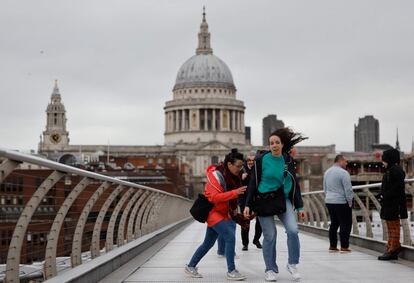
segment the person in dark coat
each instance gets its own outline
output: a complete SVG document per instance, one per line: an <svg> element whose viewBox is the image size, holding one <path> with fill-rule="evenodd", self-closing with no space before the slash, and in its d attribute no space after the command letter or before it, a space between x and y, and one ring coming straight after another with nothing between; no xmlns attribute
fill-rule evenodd
<svg viewBox="0 0 414 283"><path fill-rule="evenodd" d="M405 185L404 181L405 177L405 174L399 163L400 163L400 152L395 149L390 149L383 152L382 159L384 165L386 169L383 176L382 183L381 192L379 196L379 199L381 203L381 209L380 213L381 219L385 220L388 231L388 240L385 253L377 258L379 260L387 260L398 259L398 254L401 250L400 237L400 219L407 219L408 217L406 202Z"/></svg>
<svg viewBox="0 0 414 283"><path fill-rule="evenodd" d="M247 156L247 158L243 168L242 180L242 184L247 186L249 184L255 160L255 152L250 152ZM262 230L258 218L256 218L255 231L254 237L252 243L259 249L263 248L259 240L261 236ZM250 223L249 225L241 228L241 235L243 248L241 249L244 251L248 251ZM238 196L238 204L241 212L243 212L245 207L246 199L245 194Z"/></svg>

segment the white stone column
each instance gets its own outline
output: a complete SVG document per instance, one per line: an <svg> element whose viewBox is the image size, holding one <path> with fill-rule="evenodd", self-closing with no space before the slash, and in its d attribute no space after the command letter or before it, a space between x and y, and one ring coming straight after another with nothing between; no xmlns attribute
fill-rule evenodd
<svg viewBox="0 0 414 283"><path fill-rule="evenodd" d="M244 134L245 130L244 115L244 112L241 112L241 130Z"/></svg>
<svg viewBox="0 0 414 283"><path fill-rule="evenodd" d="M223 110L221 109L219 109L219 130L223 130L223 123L222 125L223 121Z"/></svg>
<svg viewBox="0 0 414 283"><path fill-rule="evenodd" d="M175 123L174 125L175 121L174 123L175 117L175 112L173 111L171 111L169 112L171 116L170 125L170 131L173 132L174 132L175 128Z"/></svg>
<svg viewBox="0 0 414 283"><path fill-rule="evenodd" d="M197 113L196 122L197 123L196 128L197 131L200 131L201 127L200 129L200 109L197 109L196 112Z"/></svg>
<svg viewBox="0 0 414 283"><path fill-rule="evenodd" d="M236 129L239 133L240 131L240 111L236 110Z"/></svg>
<svg viewBox="0 0 414 283"><path fill-rule="evenodd" d="M216 115L215 115L216 113L216 109L214 107L212 110L212 130L215 131L216 129Z"/></svg>
<svg viewBox="0 0 414 283"><path fill-rule="evenodd" d="M207 122L208 116L208 110L206 109L204 109L204 130L207 131L208 131L208 120Z"/></svg>
<svg viewBox="0 0 414 283"><path fill-rule="evenodd" d="M231 127L233 131L236 129L235 113L235 111L233 110L231 110L231 123L232 127Z"/></svg>
<svg viewBox="0 0 414 283"><path fill-rule="evenodd" d="M182 114L181 119L181 131L185 131L186 130L185 127L185 111L183 108L181 111L181 116Z"/></svg>
<svg viewBox="0 0 414 283"><path fill-rule="evenodd" d="M239 111L237 111L237 128L239 131L240 133L241 131L241 112Z"/></svg>
<svg viewBox="0 0 414 283"><path fill-rule="evenodd" d="M175 112L175 120L174 118L175 122L174 120L175 126L175 131L179 131L179 124L178 122L179 118L178 114L178 110L173 111Z"/></svg>

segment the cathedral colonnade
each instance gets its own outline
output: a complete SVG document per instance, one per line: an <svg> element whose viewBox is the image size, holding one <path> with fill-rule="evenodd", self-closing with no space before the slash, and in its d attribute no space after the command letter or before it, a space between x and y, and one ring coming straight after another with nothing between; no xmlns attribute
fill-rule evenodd
<svg viewBox="0 0 414 283"><path fill-rule="evenodd" d="M194 108L173 109L165 112L166 133L188 131L233 131L241 133L244 133L244 112L238 109L230 109L218 106L216 107Z"/></svg>

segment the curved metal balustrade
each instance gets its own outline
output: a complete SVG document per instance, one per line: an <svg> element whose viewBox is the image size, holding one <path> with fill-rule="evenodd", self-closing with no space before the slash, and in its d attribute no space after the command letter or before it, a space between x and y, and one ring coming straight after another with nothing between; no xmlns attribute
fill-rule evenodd
<svg viewBox="0 0 414 283"><path fill-rule="evenodd" d="M7 247L7 255L3 277L6 282L18 283L21 279L39 276L39 272L46 279L54 277L63 266L67 268L78 266L86 259L90 260L138 238L168 225L187 218L192 201L182 197L162 191L83 170L22 153L0 149L0 158L4 159L0 166L1 203L0 216L0 223L3 248ZM38 168L36 175L27 170L23 170L30 165ZM45 248L39 254L39 246ZM14 232L8 234L6 229ZM21 265L26 262L32 265Z"/></svg>
<svg viewBox="0 0 414 283"><path fill-rule="evenodd" d="M353 225L352 234L358 236L363 236L367 238L387 241L387 229L384 220L379 220L379 213L381 206L375 196L380 192L381 183L375 184L353 186L354 196L354 205L352 213L352 219ZM302 194L306 215L301 225L309 226L323 229L327 229L329 225L329 213L324 202L325 194L323 191L314 191ZM405 189L407 197L407 206L412 206L407 208L412 221L414 221L414 179L407 179ZM410 222L406 219L401 220L403 240L401 244L408 246L413 246L414 242L410 234ZM373 219L377 219L379 223L373 223Z"/></svg>

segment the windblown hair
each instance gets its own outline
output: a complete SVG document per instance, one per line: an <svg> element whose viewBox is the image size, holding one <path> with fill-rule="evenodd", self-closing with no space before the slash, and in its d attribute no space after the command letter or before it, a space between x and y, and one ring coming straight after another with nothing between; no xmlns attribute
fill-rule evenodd
<svg viewBox="0 0 414 283"><path fill-rule="evenodd" d="M287 127L276 130L268 137L274 136L278 136L280 138L281 142L283 145L283 152L290 153L290 152L293 147L293 146L302 141L308 139L308 137L304 137L301 133L295 133L291 128Z"/></svg>
<svg viewBox="0 0 414 283"><path fill-rule="evenodd" d="M230 162L232 164L233 164L237 161L235 160L242 160L243 162L244 157L242 153L238 152L238 150L237 148L233 148L230 153L229 153L225 156L224 163L225 167L227 167L227 163Z"/></svg>

